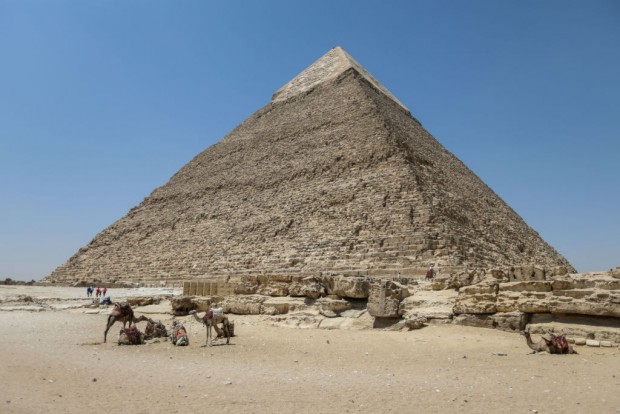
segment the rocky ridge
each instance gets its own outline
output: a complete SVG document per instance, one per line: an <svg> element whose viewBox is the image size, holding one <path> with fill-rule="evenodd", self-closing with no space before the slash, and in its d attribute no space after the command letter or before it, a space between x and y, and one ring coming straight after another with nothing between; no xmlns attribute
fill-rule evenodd
<svg viewBox="0 0 620 414"><path fill-rule="evenodd" d="M594 340L620 343L620 268L607 272L548 276L536 281L536 272L530 274L531 280L510 280L517 275L525 275L531 269L513 268L504 269L496 268L485 271L478 270L476 274L447 276L433 281L410 279L393 280L352 277L290 279L248 276L239 283L234 296L209 298L183 297L172 300L173 310L182 315L192 309L205 310L212 306L223 306L226 313L264 315L276 325L303 328L346 329L380 328L391 329L418 329L430 324L453 324L489 328L517 332L528 330L533 333L562 332L575 339ZM468 279L470 284L456 288L449 286L456 280L461 282ZM297 286L308 286L307 295Z"/></svg>

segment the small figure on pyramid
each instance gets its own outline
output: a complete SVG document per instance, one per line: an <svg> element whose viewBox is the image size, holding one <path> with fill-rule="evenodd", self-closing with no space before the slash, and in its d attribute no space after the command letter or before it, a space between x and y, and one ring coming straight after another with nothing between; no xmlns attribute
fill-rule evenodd
<svg viewBox="0 0 620 414"><path fill-rule="evenodd" d="M436 272L433 268L433 264L430 264L428 271L427 269L426 278L428 280L432 280L434 277L436 273Z"/></svg>

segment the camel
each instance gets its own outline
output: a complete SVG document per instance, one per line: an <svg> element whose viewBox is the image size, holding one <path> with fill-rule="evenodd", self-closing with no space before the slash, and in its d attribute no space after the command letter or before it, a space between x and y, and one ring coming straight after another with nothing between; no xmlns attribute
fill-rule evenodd
<svg viewBox="0 0 620 414"><path fill-rule="evenodd" d="M539 342L536 343L532 342L531 337L529 332L522 332L526 339L527 344L535 353L540 352L547 352L551 354L578 354L568 343L564 335L557 335L550 333L548 337L542 336Z"/></svg>
<svg viewBox="0 0 620 414"><path fill-rule="evenodd" d="M190 311L190 314L193 315L196 320L201 322L206 325L206 346L212 346L212 340L211 327L215 327L216 330L218 330L217 324L222 323L223 330L226 337L226 344L229 344L231 332L230 326L231 324L227 316L223 312L221 308L217 309L208 310L202 318L198 316L195 310Z"/></svg>
<svg viewBox="0 0 620 414"><path fill-rule="evenodd" d="M123 327L124 329L128 321L131 328L132 323L135 324L141 321L149 320L145 316L141 316L138 318L135 317L133 311L131 307L128 303L125 302L121 303L114 303L114 307L111 313L108 318L108 320L104 334L104 344L107 339L107 333L113 324L117 321L123 322Z"/></svg>
<svg viewBox="0 0 620 414"><path fill-rule="evenodd" d="M187 331L183 325L177 320L173 320L173 324L171 332L171 340L173 345L180 346L185 346L189 345L189 340L188 336Z"/></svg>
<svg viewBox="0 0 620 414"><path fill-rule="evenodd" d="M147 321L147 325L145 329L145 339L150 339L155 338L164 337L168 336L167 331L165 327L161 322L162 321L156 322L148 317Z"/></svg>
<svg viewBox="0 0 620 414"><path fill-rule="evenodd" d="M118 345L139 345L144 344L144 334L137 329L136 325L131 325L127 328L120 329L119 339L118 340Z"/></svg>

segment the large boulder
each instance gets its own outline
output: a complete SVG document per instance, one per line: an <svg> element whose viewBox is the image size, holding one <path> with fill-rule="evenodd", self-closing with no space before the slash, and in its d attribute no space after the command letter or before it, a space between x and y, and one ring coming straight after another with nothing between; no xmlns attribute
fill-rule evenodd
<svg viewBox="0 0 620 414"><path fill-rule="evenodd" d="M453 316L453 308L458 292L453 290L431 291L427 291L422 290L416 292L411 296L404 298L400 303L399 310L399 314L409 319L419 316L428 319L451 319Z"/></svg>
<svg viewBox="0 0 620 414"><path fill-rule="evenodd" d="M262 304L268 299L266 296L256 295L237 295L225 297L221 302L220 305L224 308L224 312L243 315L257 315L262 313Z"/></svg>
<svg viewBox="0 0 620 414"><path fill-rule="evenodd" d="M488 314L497 312L496 306L498 290L498 283L482 283L484 284L467 286L459 290L459 294L456 300L453 310L454 314Z"/></svg>
<svg viewBox="0 0 620 414"><path fill-rule="evenodd" d="M308 307L303 298L283 297L270 297L262 302L261 313L267 315L273 315L288 314L286 313L307 309Z"/></svg>
<svg viewBox="0 0 620 414"><path fill-rule="evenodd" d="M187 315L191 310L195 310L199 312L203 311L207 311L212 305L214 303L222 298L215 298L195 296L179 296L177 297L171 297L170 302L171 306L173 315L179 316L183 315Z"/></svg>
<svg viewBox="0 0 620 414"><path fill-rule="evenodd" d="M260 284L256 292L258 294L266 296L278 296L280 297L289 295L289 289L290 283L278 281L268 281L268 282Z"/></svg>
<svg viewBox="0 0 620 414"><path fill-rule="evenodd" d="M339 315L343 312L353 308L353 306L351 302L341 299L334 297L327 297L321 298L314 303L319 306L320 313L325 316L330 317L335 317Z"/></svg>
<svg viewBox="0 0 620 414"><path fill-rule="evenodd" d="M410 296L410 292L407 287L397 282L389 280L381 280L381 281L373 284L371 288L368 303L368 311L371 316L378 318L398 318L401 316L399 312L400 304L401 300Z"/></svg>
<svg viewBox="0 0 620 414"><path fill-rule="evenodd" d="M372 281L370 278L364 277L329 276L324 279L324 283L327 285L328 291L331 294L347 298L355 298L360 299L369 297L370 288Z"/></svg>
<svg viewBox="0 0 620 414"><path fill-rule="evenodd" d="M324 295L325 291L324 287L320 283L317 278L311 276L298 280L293 280L289 287L289 295L294 296L300 297L304 296L312 299L316 299Z"/></svg>

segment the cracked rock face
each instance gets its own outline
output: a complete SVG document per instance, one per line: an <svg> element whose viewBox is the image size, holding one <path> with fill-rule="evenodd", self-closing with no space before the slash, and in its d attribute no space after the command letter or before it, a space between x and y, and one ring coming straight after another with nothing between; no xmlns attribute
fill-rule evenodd
<svg viewBox="0 0 620 414"><path fill-rule="evenodd" d="M397 99L348 55L335 51L278 94L274 100L238 126L221 141L202 152L125 215L103 231L48 277L57 282L91 281L152 281L206 279L222 279L249 275L318 276L324 274L363 277L377 277L422 274L431 262L451 274L477 267L518 266L562 267L572 272L570 264L548 244L466 166L434 139ZM286 295L284 280L273 280L265 294ZM363 287L343 287L342 296L361 297L368 294ZM533 269L512 275L517 279L532 276L541 281L545 275ZM454 280L457 285L468 281Z"/></svg>
<svg viewBox="0 0 620 414"><path fill-rule="evenodd" d="M565 276L556 276L546 280L538 280L475 285L461 288L454 307L454 314L489 314L497 312L510 312L568 314L613 317L620 317L620 280L615 278L612 271L605 273L577 274Z"/></svg>

